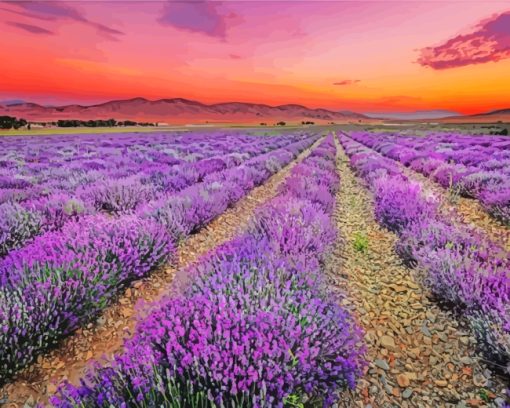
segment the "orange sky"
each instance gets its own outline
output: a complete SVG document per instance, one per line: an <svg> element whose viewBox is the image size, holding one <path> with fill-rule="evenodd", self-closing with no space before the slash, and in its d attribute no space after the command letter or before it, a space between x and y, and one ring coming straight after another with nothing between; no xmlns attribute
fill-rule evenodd
<svg viewBox="0 0 510 408"><path fill-rule="evenodd" d="M229 1L225 2L185 1L106 2L102 1L0 2L0 100L20 99L42 103L93 103L120 98L145 97L151 99L181 97L207 102L242 101L273 104L298 103L310 106L369 112L445 109L470 113L510 107L510 2L412 1L401 2L325 1Z"/></svg>

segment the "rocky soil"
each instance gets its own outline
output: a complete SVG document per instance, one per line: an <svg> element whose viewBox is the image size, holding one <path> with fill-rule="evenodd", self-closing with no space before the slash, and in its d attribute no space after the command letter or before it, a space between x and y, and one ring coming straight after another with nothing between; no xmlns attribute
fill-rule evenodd
<svg viewBox="0 0 510 408"><path fill-rule="evenodd" d="M414 271L404 267L394 252L396 236L379 226L373 216L372 196L348 167L348 158L340 147L338 161L338 167L341 178L341 189L337 197L336 221L343 240L334 250L328 263L328 275L333 285L348 293L342 302L354 312L365 332L369 364L364 377L353 392L345 393L342 407L497 407L504 403L505 380L489 370L475 353L475 340L457 319L430 300Z"/></svg>

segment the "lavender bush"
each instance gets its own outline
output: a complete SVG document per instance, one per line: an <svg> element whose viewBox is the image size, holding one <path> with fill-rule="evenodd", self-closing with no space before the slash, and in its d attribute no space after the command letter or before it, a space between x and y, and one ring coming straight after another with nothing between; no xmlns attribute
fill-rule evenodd
<svg viewBox="0 0 510 408"><path fill-rule="evenodd" d="M346 387L352 387L364 366L360 332L353 320L326 289L320 265L334 238L327 208L292 195L293 188L284 189L285 193L259 210L248 232L210 253L188 269L178 274L175 296L160 301L141 320L132 339L126 342L124 353L108 366L98 366L87 374L79 386L64 383L52 401L55 406L122 407L186 406L195 407L283 407L289 399L299 400L306 395L310 402L317 398L325 406L330 406L338 397L337 392ZM332 157L335 149L330 137L321 145ZM314 240L314 250L306 253L301 250ZM300 242L299 231L308 237ZM294 202L290 208L282 204L289 201ZM319 180L320 171L311 179ZM336 185L325 191L336 191ZM273 218L275 226L269 225Z"/></svg>
<svg viewBox="0 0 510 408"><path fill-rule="evenodd" d="M41 228L42 218L39 213L27 210L18 204L6 202L0 205L0 257L4 256L10 251L24 245L27 241L38 233Z"/></svg>
<svg viewBox="0 0 510 408"><path fill-rule="evenodd" d="M375 198L375 216L377 221L393 232L400 233L409 228L413 223L420 219L428 219L436 214L437 207L437 203L433 198L429 199L425 199L419 185L407 182L401 177L396 176L394 177L380 177L373 182L372 187Z"/></svg>
<svg viewBox="0 0 510 408"><path fill-rule="evenodd" d="M100 216L93 216L76 223L67 224L60 232L49 232L37 238L25 248L10 253L0 264L0 289L2 293L0 300L0 379L4 379L33 360L39 353L92 318L109 303L122 286L145 275L152 269L166 261L175 252L170 238L159 225L141 220L135 217L124 217L117 219L110 219Z"/></svg>
<svg viewBox="0 0 510 408"><path fill-rule="evenodd" d="M289 144L290 138L265 141L261 139L248 150L256 155L241 165L254 171L240 171L252 177L250 182L240 188L235 182L240 179L235 168L224 169L225 175L222 182L213 181L201 182L186 187L176 195L162 189L152 188L152 184L142 177L133 176L129 179L124 178L131 170L116 172L122 176L118 181L111 172L108 184L100 184L107 179L94 173L95 184L90 188L79 189L82 200L74 198L63 189L57 194L41 197L30 203L22 203L28 208L33 208L43 217L45 234L36 237L31 244L10 253L0 262L0 325L2 329L0 363L0 382L4 382L18 370L31 362L41 352L97 315L115 296L123 286L148 274L151 270L172 257L176 243L203 226L248 192L249 188L261 183L272 174L266 167L267 162L278 163L280 169L317 138L313 135ZM112 165L120 166L123 161L114 159L95 163L94 170ZM152 169L142 148L132 159ZM243 158L235 156L223 166L235 165ZM100 210L108 210L112 215L86 215ZM77 151L69 148L69 155L65 154L65 160L71 160ZM136 214L118 215L135 210ZM285 147L274 150L279 144ZM215 160L213 170L219 165ZM88 161L92 155L86 153ZM191 148L186 154L194 153ZM187 165L182 170L186 173Z"/></svg>

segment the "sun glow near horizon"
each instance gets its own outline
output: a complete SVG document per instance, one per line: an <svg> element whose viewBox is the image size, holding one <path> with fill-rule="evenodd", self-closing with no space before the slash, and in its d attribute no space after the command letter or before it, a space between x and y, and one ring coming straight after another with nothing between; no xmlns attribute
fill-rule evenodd
<svg viewBox="0 0 510 408"><path fill-rule="evenodd" d="M506 96L510 91L510 2L333 2L321 1L299 2L218 2L202 1L110 2L0 2L0 21L4 51L0 57L0 99L14 98L43 103L94 103L114 99L141 97L151 99L182 97L209 103L235 101L276 104L295 103L338 110L345 109L363 112L441 109L470 113L508 107Z"/></svg>

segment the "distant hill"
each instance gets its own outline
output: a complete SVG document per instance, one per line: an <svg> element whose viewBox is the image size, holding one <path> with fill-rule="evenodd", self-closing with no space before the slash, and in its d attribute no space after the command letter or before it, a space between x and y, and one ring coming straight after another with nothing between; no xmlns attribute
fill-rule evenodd
<svg viewBox="0 0 510 408"><path fill-rule="evenodd" d="M154 100L148 100L144 98L135 98L126 100L116 100L88 106L74 104L61 106L43 106L38 104L25 102L9 105L0 106L0 115L7 115L19 117L34 121L55 121L59 119L77 119L84 120L113 118L117 120L152 121L172 123L217 122L250 123L267 122L271 124L277 121L314 121L318 123L335 122L369 121L368 117L358 113L347 111L338 112L325 109L314 109L295 104L272 106L261 104L234 102L210 104L179 98Z"/></svg>
<svg viewBox="0 0 510 408"><path fill-rule="evenodd" d="M478 114L457 117L453 117L442 119L441 122L456 123L468 122L477 123L490 123L503 122L510 123L510 107L505 109L501 109Z"/></svg>
<svg viewBox="0 0 510 408"><path fill-rule="evenodd" d="M477 116L487 116L506 115L510 115L510 108L506 109L503 109L491 111L486 113L480 114Z"/></svg>
<svg viewBox="0 0 510 408"><path fill-rule="evenodd" d="M5 106L9 106L21 104L26 102L23 100L15 99L13 100L8 100L0 101L0 107L1 105Z"/></svg>
<svg viewBox="0 0 510 408"><path fill-rule="evenodd" d="M439 119L449 117L457 117L462 115L457 112L445 110L418 110L420 111L404 112L381 112L365 113L366 116L373 118L383 119L406 120L418 120L435 119Z"/></svg>

